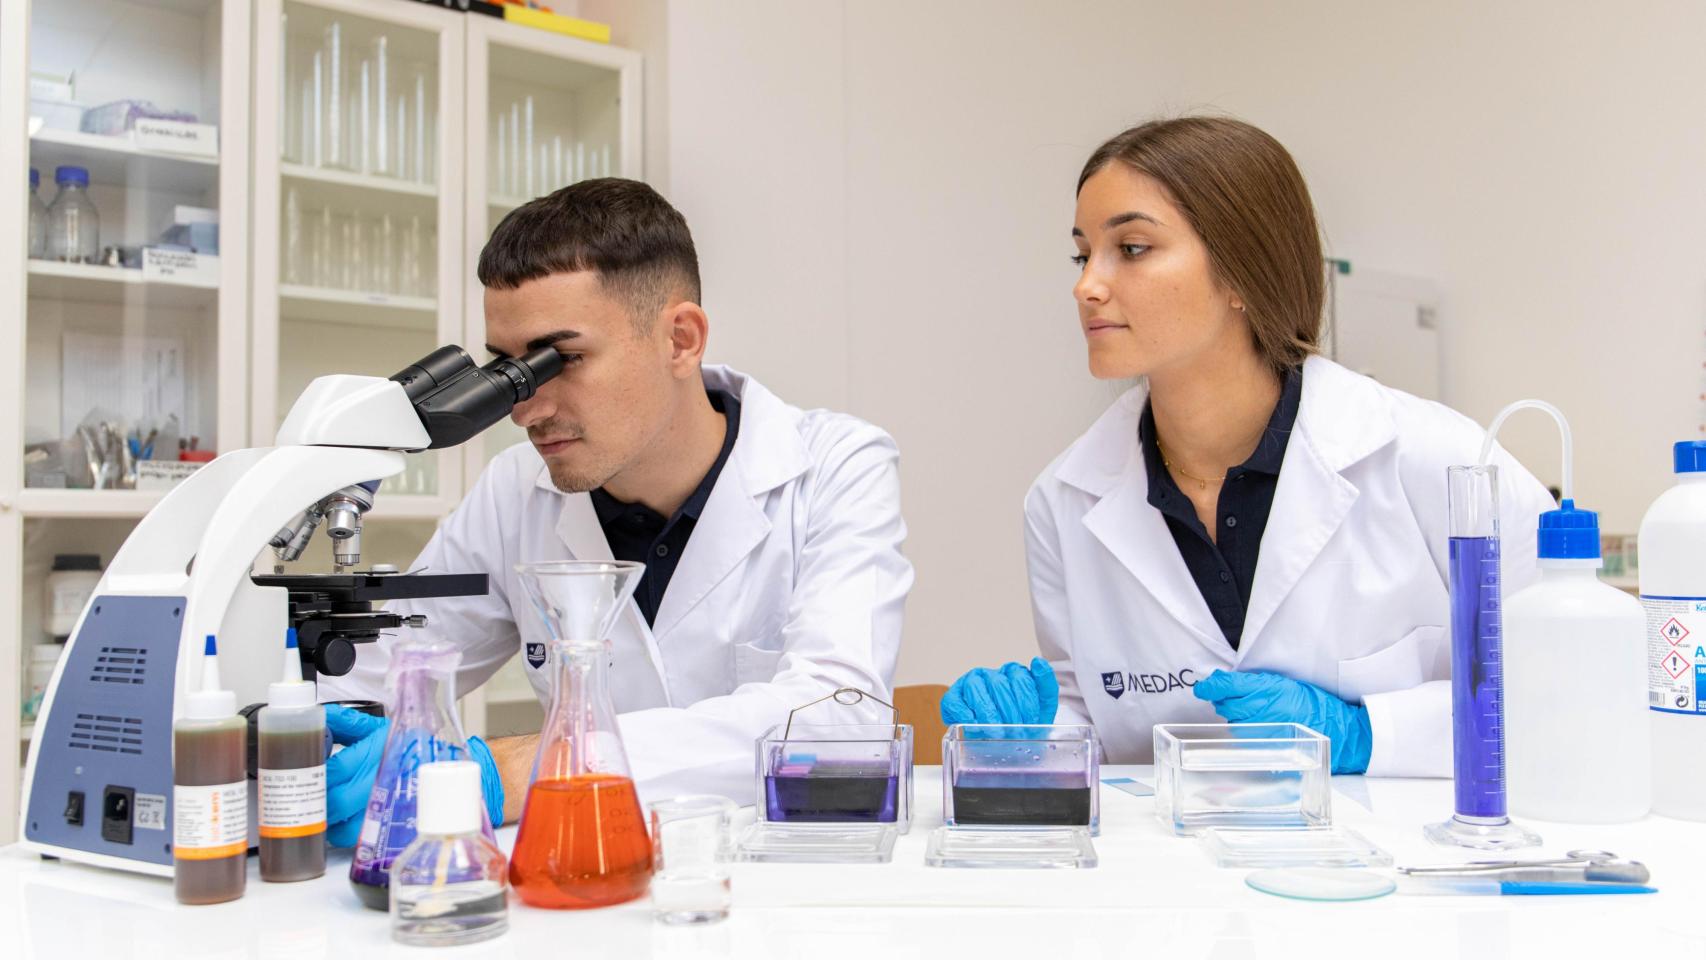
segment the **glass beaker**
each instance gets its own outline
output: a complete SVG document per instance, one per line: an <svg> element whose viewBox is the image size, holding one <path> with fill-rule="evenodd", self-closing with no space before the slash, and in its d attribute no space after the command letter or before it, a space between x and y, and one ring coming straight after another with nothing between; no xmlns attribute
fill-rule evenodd
<svg viewBox="0 0 1706 960"><path fill-rule="evenodd" d="M1498 515L1498 467L1483 465L1448 467L1449 596L1451 623L1454 778L1454 815L1450 820L1425 827L1425 836L1437 844L1483 849L1515 849L1539 844L1540 838L1510 821L1507 815L1504 755L1501 560Z"/></svg>
<svg viewBox="0 0 1706 960"><path fill-rule="evenodd" d="M454 672L461 659L460 650L445 640L406 638L393 645L387 681L389 732L350 870L351 885L365 906L382 912L389 909L389 872L393 862L416 836L416 803L419 766L436 761L469 759L467 741L454 708ZM482 829L488 838L494 835L483 804L481 810Z"/></svg>
<svg viewBox="0 0 1706 960"><path fill-rule="evenodd" d="M606 683L608 632L627 605L645 566L639 563L560 561L516 565L522 584L544 622L551 642L552 699L543 725L530 785L511 860L510 883L523 902L540 907L577 910L631 901L647 892L653 867L652 849Z"/></svg>

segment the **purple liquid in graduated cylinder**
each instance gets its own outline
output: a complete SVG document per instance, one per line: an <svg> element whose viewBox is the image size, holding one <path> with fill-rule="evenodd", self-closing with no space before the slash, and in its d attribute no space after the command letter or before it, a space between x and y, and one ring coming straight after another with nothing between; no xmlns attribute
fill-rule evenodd
<svg viewBox="0 0 1706 960"><path fill-rule="evenodd" d="M1461 816L1497 819L1507 817L1502 706L1502 623L1498 539L1490 537L1453 537L1449 542L1454 746L1455 812Z"/></svg>

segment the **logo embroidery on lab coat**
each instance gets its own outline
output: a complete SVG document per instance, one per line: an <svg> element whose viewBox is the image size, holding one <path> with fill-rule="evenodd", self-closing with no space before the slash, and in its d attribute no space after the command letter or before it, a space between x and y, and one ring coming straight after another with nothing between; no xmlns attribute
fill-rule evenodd
<svg viewBox="0 0 1706 960"><path fill-rule="evenodd" d="M528 642L525 647L525 654L528 664L538 670L544 666L547 656L547 648L543 642Z"/></svg>
<svg viewBox="0 0 1706 960"><path fill-rule="evenodd" d="M1163 674L1108 672L1101 673L1104 690L1113 698L1118 699L1128 690L1138 690L1147 694L1164 694L1174 690L1187 689L1195 685L1194 672L1188 668L1175 673Z"/></svg>

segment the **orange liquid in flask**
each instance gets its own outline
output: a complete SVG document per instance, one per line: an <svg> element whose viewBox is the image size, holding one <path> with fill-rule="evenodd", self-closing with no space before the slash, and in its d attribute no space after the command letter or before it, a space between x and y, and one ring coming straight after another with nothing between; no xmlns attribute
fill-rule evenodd
<svg viewBox="0 0 1706 960"><path fill-rule="evenodd" d="M596 908L630 901L646 893L652 871L652 847L632 780L627 777L596 774L536 781L529 791L510 866L510 882L523 902L538 907L561 909Z"/></svg>

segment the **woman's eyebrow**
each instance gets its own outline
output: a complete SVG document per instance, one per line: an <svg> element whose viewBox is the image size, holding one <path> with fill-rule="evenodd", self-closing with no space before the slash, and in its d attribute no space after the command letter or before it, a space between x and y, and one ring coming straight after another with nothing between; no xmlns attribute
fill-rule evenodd
<svg viewBox="0 0 1706 960"><path fill-rule="evenodd" d="M1139 211L1129 211L1112 216L1105 221L1102 228L1104 232L1133 221L1144 221L1157 226L1164 226L1161 222L1152 216ZM1073 237L1083 238L1085 235L1081 229L1074 227L1071 232Z"/></svg>

